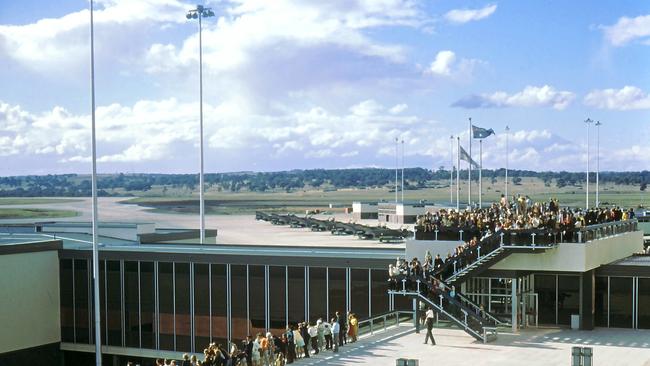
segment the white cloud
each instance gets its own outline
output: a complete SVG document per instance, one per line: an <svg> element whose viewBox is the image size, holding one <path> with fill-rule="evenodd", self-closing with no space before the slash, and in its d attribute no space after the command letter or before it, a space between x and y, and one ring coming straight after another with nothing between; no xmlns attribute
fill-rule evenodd
<svg viewBox="0 0 650 366"><path fill-rule="evenodd" d="M466 78L470 77L475 67L483 62L479 60L462 58L458 59L454 51L448 50L442 50L437 53L434 60L425 71L425 74L429 74L443 77L462 78Z"/></svg>
<svg viewBox="0 0 650 366"><path fill-rule="evenodd" d="M226 9L216 22L204 22L203 42L204 62L206 67L216 71L231 70L259 60L256 53L265 50L276 50L281 46L284 52L292 53L291 49L311 49L319 47L330 47L341 48L353 53L385 59L391 62L403 62L405 58L405 50L401 45L382 43L374 40L365 33L366 30L381 27L421 27L427 22L414 1L407 0L371 1L362 0L337 3L305 2L285 0L268 1L254 0L234 0L227 3ZM158 64L166 66L147 68L149 72L167 71L174 66L181 69L198 58L198 35L194 34L185 40L181 46L155 44L150 47L146 57L147 64ZM263 58L270 57L266 51Z"/></svg>
<svg viewBox="0 0 650 366"><path fill-rule="evenodd" d="M402 104L398 104L394 106L389 109L389 113L394 114L399 114L406 110L408 107L408 105L403 103Z"/></svg>
<svg viewBox="0 0 650 366"><path fill-rule="evenodd" d="M54 69L68 72L71 66L79 66L88 62L89 46L89 10L85 9L56 18L46 18L27 25L0 25L0 54L8 57L41 72L50 72ZM185 22L184 13L190 6L176 0L99 0L94 12L95 34L95 46L100 60L107 57L113 60L131 55L137 47L142 45L141 37L132 37L137 31L140 36L147 33L149 27L157 24L180 23Z"/></svg>
<svg viewBox="0 0 650 366"><path fill-rule="evenodd" d="M461 24L486 18L493 14L497 8L497 4L489 4L482 8L478 9L455 9L450 11L445 14L445 19L452 23Z"/></svg>
<svg viewBox="0 0 650 366"><path fill-rule="evenodd" d="M575 94L569 91L558 91L553 86L545 85L541 87L533 86L527 86L521 91L513 94L509 94L503 91L499 91L489 94L472 95L461 99L453 103L452 106L464 108L492 108L515 107L551 107L558 110L562 110L569 106L575 97Z"/></svg>
<svg viewBox="0 0 650 366"><path fill-rule="evenodd" d="M615 46L622 46L638 39L644 44L648 44L650 41L650 14L646 15L643 15L632 18L626 17L621 17L614 25L608 26L603 26L606 39L611 44Z"/></svg>
<svg viewBox="0 0 650 366"><path fill-rule="evenodd" d="M439 52L438 52L435 59L431 64L429 68L429 71L435 74L447 76L451 74L451 66L456 59L455 52L448 50L444 50Z"/></svg>
<svg viewBox="0 0 650 366"><path fill-rule="evenodd" d="M585 96L584 101L586 105L602 109L623 110L646 109L650 109L650 96L639 88L634 86L625 86L620 89L609 88L611 89L594 90L590 92Z"/></svg>

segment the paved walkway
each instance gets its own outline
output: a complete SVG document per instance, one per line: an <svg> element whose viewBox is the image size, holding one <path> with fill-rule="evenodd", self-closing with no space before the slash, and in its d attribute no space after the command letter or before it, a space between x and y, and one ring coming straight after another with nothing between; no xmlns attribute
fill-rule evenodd
<svg viewBox="0 0 650 366"><path fill-rule="evenodd" d="M497 341L486 344L479 343L458 329L435 329L434 334L438 344L434 346L422 344L425 333L417 334L405 327L401 328L362 339L357 343L342 347L339 353L324 352L315 357L297 361L295 365L370 365L374 366L395 365L396 358L408 358L419 359L421 366L434 365L508 365L527 366L570 365L571 348L576 345L593 348L595 366L650 366L650 330L599 329L594 331L576 331L561 329L535 329L523 331L519 334L500 334Z"/></svg>

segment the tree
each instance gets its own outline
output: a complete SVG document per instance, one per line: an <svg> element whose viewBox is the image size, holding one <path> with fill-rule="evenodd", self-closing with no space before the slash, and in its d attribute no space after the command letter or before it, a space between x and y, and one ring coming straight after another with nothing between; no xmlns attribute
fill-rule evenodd
<svg viewBox="0 0 650 366"><path fill-rule="evenodd" d="M641 183L640 187L640 191L645 191L647 187L647 183L646 182L642 182L644 183Z"/></svg>

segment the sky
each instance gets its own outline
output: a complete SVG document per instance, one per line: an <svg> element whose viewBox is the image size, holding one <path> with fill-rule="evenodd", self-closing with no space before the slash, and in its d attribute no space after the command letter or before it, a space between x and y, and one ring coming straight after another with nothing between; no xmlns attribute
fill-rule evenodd
<svg viewBox="0 0 650 366"><path fill-rule="evenodd" d="M650 170L650 1L566 1L270 0L222 0L205 2L216 14L202 21L205 172L260 171L325 168L395 167L395 138L407 167L449 168L456 155L449 144L459 136L462 146L469 151L468 118L477 126L494 129L496 133L483 141L483 167L493 169L504 167L508 150L509 166L514 169L583 171L598 164L603 171ZM184 17L196 4L178 0L95 0L94 17L98 172L193 173L199 170L199 72L198 21ZM0 175L90 173L90 94L89 1L0 0ZM479 161L478 140L473 141L472 156ZM603 123L597 128L584 122L588 118Z"/></svg>

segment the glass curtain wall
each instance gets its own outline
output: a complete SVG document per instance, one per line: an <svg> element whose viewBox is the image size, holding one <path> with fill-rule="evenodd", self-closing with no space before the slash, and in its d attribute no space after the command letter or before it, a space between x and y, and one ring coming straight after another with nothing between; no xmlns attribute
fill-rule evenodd
<svg viewBox="0 0 650 366"><path fill-rule="evenodd" d="M155 334L155 290L156 292L154 273L154 262L140 262L140 301L141 323L141 347L147 349L156 349Z"/></svg>
<svg viewBox="0 0 650 366"><path fill-rule="evenodd" d="M288 286L287 309L284 310L287 312L288 323L293 324L304 321L305 315L305 295L306 291L305 286L305 267L287 267L288 279ZM282 327L286 328L286 322Z"/></svg>
<svg viewBox="0 0 650 366"><path fill-rule="evenodd" d="M210 289L209 264L195 263L194 266L194 336L195 344L194 346L195 352L200 352L209 345L210 341Z"/></svg>
<svg viewBox="0 0 650 366"><path fill-rule="evenodd" d="M326 268L309 267L309 312L310 322L315 322L320 318L325 322L327 318L327 291ZM290 302L300 301L300 298L295 299L291 297ZM290 320L293 314L290 310L289 314Z"/></svg>
<svg viewBox="0 0 650 366"><path fill-rule="evenodd" d="M372 316L378 315L389 311L389 299L387 293L389 286L386 280L385 270L381 270L373 269L371 272L371 296L372 298L370 311Z"/></svg>
<svg viewBox="0 0 650 366"><path fill-rule="evenodd" d="M139 273L139 267L138 262L128 261L124 263L124 303L125 335L125 346L127 347L140 348L140 322L139 305L140 301L139 290L139 283L138 279Z"/></svg>
<svg viewBox="0 0 650 366"><path fill-rule="evenodd" d="M212 324L211 328L212 334L212 341L221 344L225 346L228 337L227 322L227 276L226 271L228 267L224 264L211 264L212 299Z"/></svg>
<svg viewBox="0 0 650 366"><path fill-rule="evenodd" d="M639 329L650 329L650 278L639 278L637 291L638 297L638 303L637 310L638 316L637 325Z"/></svg>
<svg viewBox="0 0 650 366"><path fill-rule="evenodd" d="M232 338L233 342L238 342L245 339L249 332L250 325L248 321L247 284L247 265L231 265L231 310Z"/></svg>
<svg viewBox="0 0 650 366"><path fill-rule="evenodd" d="M356 314L359 319L364 319L369 317L369 308L370 286L369 282L370 278L368 269L350 269L350 311Z"/></svg>
<svg viewBox="0 0 650 366"><path fill-rule="evenodd" d="M595 280L595 322L595 326L600 327L608 327L608 277L596 277Z"/></svg>
<svg viewBox="0 0 650 366"><path fill-rule="evenodd" d="M90 331L89 324L89 319L90 315L89 310L89 269L88 260L84 259L74 259L74 288L75 294L74 299L75 307L75 311L74 315L75 319L75 343L89 343L90 340L89 335Z"/></svg>
<svg viewBox="0 0 650 366"><path fill-rule="evenodd" d="M73 274L72 263L72 259L60 259L60 296L61 308L60 312L61 322L61 338L62 342L74 343L74 313L75 309L74 302Z"/></svg>
<svg viewBox="0 0 650 366"><path fill-rule="evenodd" d="M190 291L190 263L175 263L175 323L176 345L176 351L183 352L191 352L191 323L190 304L191 300Z"/></svg>
<svg viewBox="0 0 650 366"><path fill-rule="evenodd" d="M283 331L287 323L286 314L286 267L282 266L269 266L269 299L270 331L275 334L277 334ZM304 287L304 275L301 283Z"/></svg>
<svg viewBox="0 0 650 366"><path fill-rule="evenodd" d="M329 268L329 308L328 319L334 318L337 311L341 314L346 314L346 268Z"/></svg>
<svg viewBox="0 0 650 366"><path fill-rule="evenodd" d="M158 265L158 290L159 312L159 341L161 350L174 350L174 285L173 264L168 262L160 262Z"/></svg>
<svg viewBox="0 0 650 366"><path fill-rule="evenodd" d="M632 313L633 305L632 299L633 279L624 277L610 277L610 327L627 328L633 327L633 317Z"/></svg>
<svg viewBox="0 0 650 366"><path fill-rule="evenodd" d="M255 337L257 333L265 334L266 329L265 292L265 267L249 265L249 297L250 319L250 329L249 333Z"/></svg>

